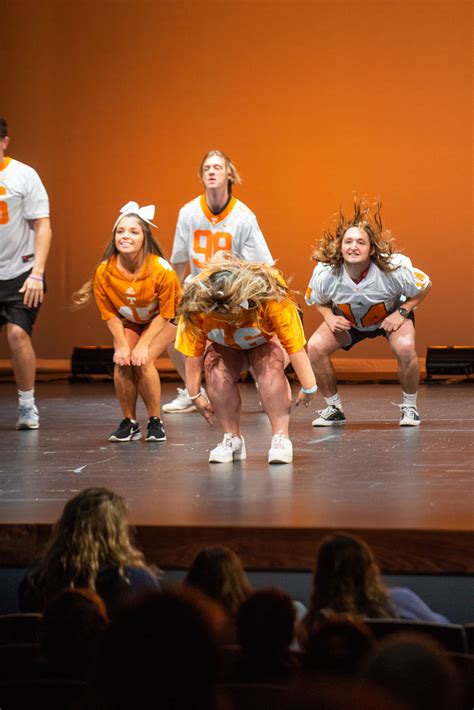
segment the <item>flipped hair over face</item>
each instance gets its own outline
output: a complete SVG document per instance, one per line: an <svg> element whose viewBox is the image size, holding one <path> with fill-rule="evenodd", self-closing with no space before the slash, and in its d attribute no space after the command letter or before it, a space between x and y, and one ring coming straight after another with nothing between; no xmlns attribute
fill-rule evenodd
<svg viewBox="0 0 474 710"><path fill-rule="evenodd" d="M333 231L326 230L311 258L338 268L342 267L343 261L341 249L342 240L347 230L351 227L356 227L366 232L372 251L371 260L384 272L393 270L390 261L390 257L396 250L394 241L389 230L384 229L381 216L382 203L378 200L371 206L365 198L360 198L355 194L353 206L353 215L347 219L342 211L342 206L339 211Z"/></svg>

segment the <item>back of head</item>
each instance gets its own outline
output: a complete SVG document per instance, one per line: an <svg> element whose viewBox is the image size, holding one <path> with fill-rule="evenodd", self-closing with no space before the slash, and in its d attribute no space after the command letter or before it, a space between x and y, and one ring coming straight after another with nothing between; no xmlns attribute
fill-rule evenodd
<svg viewBox="0 0 474 710"><path fill-rule="evenodd" d="M248 599L241 604L237 614L237 631L239 643L244 654L250 657L287 654L293 639L294 626L296 614L291 597L285 592L276 588L264 588L253 592Z"/></svg>
<svg viewBox="0 0 474 710"><path fill-rule="evenodd" d="M230 548L215 546L217 547L206 547L197 554L185 578L185 583L199 589L212 599L220 603L229 615L233 616L242 601L247 598L251 590L248 580L238 556Z"/></svg>
<svg viewBox="0 0 474 710"><path fill-rule="evenodd" d="M388 691L395 697L406 703L413 710L456 710L461 707L461 693L460 682L455 668L448 659L440 646L432 640L419 635L408 634L395 634L385 639L377 646L364 665L363 675Z"/></svg>
<svg viewBox="0 0 474 710"><path fill-rule="evenodd" d="M318 550L314 580L313 595L311 605L312 610L329 609L339 613L351 613L356 615L372 617L392 616L387 594L383 586L378 567L369 546L358 537L345 533L336 533L323 539Z"/></svg>
<svg viewBox="0 0 474 710"><path fill-rule="evenodd" d="M367 626L360 622L343 615L335 615L322 621L316 622L308 637L305 647L305 654L303 660L303 667L308 670L324 673L355 674L361 662L367 655L373 646L373 637Z"/></svg>
<svg viewBox="0 0 474 710"><path fill-rule="evenodd" d="M96 657L98 646L108 624L104 603L98 595L88 590L77 589L64 591L46 605L43 616L42 623L41 643L43 655L51 671L56 675L71 678L84 678Z"/></svg>
<svg viewBox="0 0 474 710"><path fill-rule="evenodd" d="M123 708L140 707L155 696L158 707L202 709L208 707L217 673L217 632L221 619L221 613L215 605L196 590L182 588L147 594L138 602L124 610L116 619L107 632L97 668L97 687L104 698L104 707L119 709Z"/></svg>
<svg viewBox="0 0 474 710"><path fill-rule="evenodd" d="M0 117L0 139L2 139L8 136L8 127L6 119L2 117Z"/></svg>

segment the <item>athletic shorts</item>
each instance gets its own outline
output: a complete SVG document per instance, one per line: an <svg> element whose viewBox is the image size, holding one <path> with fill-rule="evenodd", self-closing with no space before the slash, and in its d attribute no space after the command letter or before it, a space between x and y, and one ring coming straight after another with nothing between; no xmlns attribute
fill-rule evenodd
<svg viewBox="0 0 474 710"><path fill-rule="evenodd" d="M375 338L379 336L383 336L388 339L389 335L386 331L380 328L370 331L363 331L352 327L348 332L351 338L351 344L341 348L346 351L350 350L353 346L365 339L370 339ZM405 318L415 323L414 313L412 312Z"/></svg>
<svg viewBox="0 0 474 710"><path fill-rule="evenodd" d="M30 336L32 335L33 327L39 311L41 304L36 307L28 307L23 302L24 293L18 292L31 272L31 268L30 270L12 279L0 281L0 328L6 323L11 323L19 326ZM46 292L46 282L44 282L44 292Z"/></svg>

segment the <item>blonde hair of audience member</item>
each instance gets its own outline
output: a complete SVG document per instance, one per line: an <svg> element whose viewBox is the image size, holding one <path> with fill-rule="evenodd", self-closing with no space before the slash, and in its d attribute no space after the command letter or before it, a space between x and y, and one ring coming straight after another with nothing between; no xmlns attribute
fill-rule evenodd
<svg viewBox="0 0 474 710"><path fill-rule="evenodd" d="M367 233L372 251L371 259L383 272L392 271L393 267L390 262L391 256L396 250L395 243L389 230L384 229L381 214L382 203L378 201L371 206L366 199L354 195L353 215L347 219L341 209L338 214L337 221L333 230L326 230L312 256L315 261L326 263L337 268L342 267L343 259L341 247L343 238L347 230L352 227L356 227Z"/></svg>
<svg viewBox="0 0 474 710"><path fill-rule="evenodd" d="M238 555L228 548L221 546L203 548L196 556L185 578L185 584L199 589L212 599L220 603L229 616L234 617L240 604L250 596L251 587Z"/></svg>
<svg viewBox="0 0 474 710"><path fill-rule="evenodd" d="M144 567L152 571L157 569L146 565L143 554L132 543L130 531L126 516L126 507L124 499L117 494L105 488L87 488L68 501L65 506L61 516L54 526L50 540L47 544L39 566L32 574L31 581L46 602L63 589L74 589L78 587L85 587L95 591L96 578L102 565L116 568L122 577L126 566Z"/></svg>

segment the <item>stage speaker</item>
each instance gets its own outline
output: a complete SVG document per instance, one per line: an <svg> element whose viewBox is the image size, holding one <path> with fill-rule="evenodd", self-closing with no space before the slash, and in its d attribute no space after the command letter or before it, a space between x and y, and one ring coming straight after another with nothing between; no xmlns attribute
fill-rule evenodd
<svg viewBox="0 0 474 710"><path fill-rule="evenodd" d="M434 375L471 375L474 371L474 346L451 346L430 346L427 348L426 365L426 372L428 378Z"/></svg>
<svg viewBox="0 0 474 710"><path fill-rule="evenodd" d="M114 367L113 358L114 348L111 346L81 346L79 347L74 347L71 362L71 371L73 377L78 377L96 374L105 374L112 375Z"/></svg>

